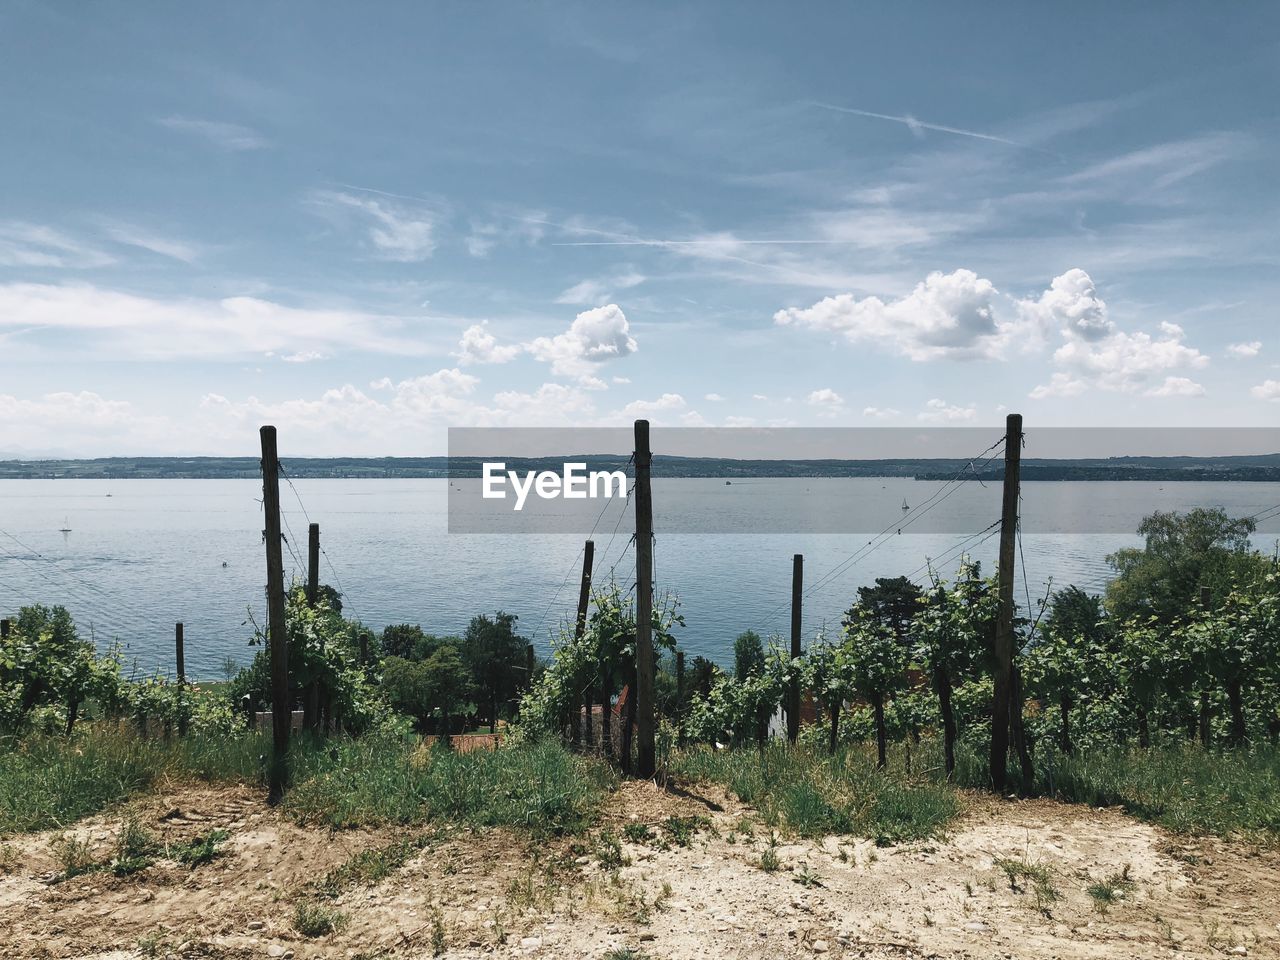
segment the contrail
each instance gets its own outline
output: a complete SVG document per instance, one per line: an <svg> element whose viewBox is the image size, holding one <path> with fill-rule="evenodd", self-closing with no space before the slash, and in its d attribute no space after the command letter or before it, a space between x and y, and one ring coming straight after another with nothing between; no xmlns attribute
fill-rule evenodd
<svg viewBox="0 0 1280 960"><path fill-rule="evenodd" d="M818 101L808 101L809 105L836 112L900 123L906 126L918 136L924 130L928 130L973 138L1046 153L1051 153L1038 147L985 133L921 121L909 115L897 116L844 107Z"/></svg>

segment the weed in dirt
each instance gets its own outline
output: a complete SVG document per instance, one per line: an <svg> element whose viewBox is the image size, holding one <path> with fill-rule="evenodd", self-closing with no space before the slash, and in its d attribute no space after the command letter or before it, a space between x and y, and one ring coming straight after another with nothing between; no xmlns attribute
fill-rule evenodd
<svg viewBox="0 0 1280 960"><path fill-rule="evenodd" d="M612 871L620 868L629 862L623 853L621 845L616 835L609 831L604 831L596 838L593 851L595 858L603 869Z"/></svg>
<svg viewBox="0 0 1280 960"><path fill-rule="evenodd" d="M780 862L775 850L771 846L762 852L760 859L760 868L766 872L776 872L780 867Z"/></svg>
<svg viewBox="0 0 1280 960"><path fill-rule="evenodd" d="M1028 884L1036 902L1037 910L1048 917L1050 905L1060 899L1060 895L1053 883L1051 872L1044 864L1034 863L1021 858L997 858L993 864L1004 873L1011 889L1018 893L1026 892Z"/></svg>
<svg viewBox="0 0 1280 960"><path fill-rule="evenodd" d="M152 958L159 955L166 942L160 934L149 934L138 937L136 941L136 945L139 955L146 958Z"/></svg>
<svg viewBox="0 0 1280 960"><path fill-rule="evenodd" d="M327 873L315 886L318 893L329 898L336 898L348 887L359 885L371 885L387 877L433 841L433 835L423 834L406 839L398 840L380 848L361 851L345 862Z"/></svg>
<svg viewBox="0 0 1280 960"><path fill-rule="evenodd" d="M214 829L200 835L171 852L172 858L193 868L210 863L221 854L221 847L229 838L228 830Z"/></svg>
<svg viewBox="0 0 1280 960"><path fill-rule="evenodd" d="M443 955L447 948L443 915L439 906L433 906L431 921L431 941L432 955L437 957Z"/></svg>
<svg viewBox="0 0 1280 960"><path fill-rule="evenodd" d="M154 862L160 850L160 845L156 838L136 817L129 816L124 819L117 837L114 856L110 864L111 871L117 876L127 876L147 868Z"/></svg>
<svg viewBox="0 0 1280 960"><path fill-rule="evenodd" d="M633 948L618 948L606 952L603 956L603 960L647 960L647 955Z"/></svg>
<svg viewBox="0 0 1280 960"><path fill-rule="evenodd" d="M340 911L319 902L303 899L295 904L292 916L292 926L301 935L308 938L316 938L340 931L347 925L348 917Z"/></svg>
<svg viewBox="0 0 1280 960"><path fill-rule="evenodd" d="M824 887L820 875L810 869L808 863L801 863L795 870L792 875L792 880L797 883L807 888Z"/></svg>
<svg viewBox="0 0 1280 960"><path fill-rule="evenodd" d="M1095 909L1102 913L1127 895L1136 885L1130 874L1130 867L1126 864L1122 870L1102 880L1091 884L1086 888L1086 892L1093 902Z"/></svg>
<svg viewBox="0 0 1280 960"><path fill-rule="evenodd" d="M4 843L0 845L0 873L5 874L10 873L17 868L19 860L19 855L17 850L9 844Z"/></svg>
<svg viewBox="0 0 1280 960"><path fill-rule="evenodd" d="M707 817L699 816L671 816L661 826L674 844L681 847L688 847L698 830L710 828L711 822Z"/></svg>
<svg viewBox="0 0 1280 960"><path fill-rule="evenodd" d="M654 835L651 829L647 824L637 822L627 823L623 830L624 837L630 842L638 844L646 844L652 841Z"/></svg>
<svg viewBox="0 0 1280 960"><path fill-rule="evenodd" d="M92 855L90 844L86 841L71 836L60 836L51 841L51 849L61 869L61 879L67 879L99 868Z"/></svg>

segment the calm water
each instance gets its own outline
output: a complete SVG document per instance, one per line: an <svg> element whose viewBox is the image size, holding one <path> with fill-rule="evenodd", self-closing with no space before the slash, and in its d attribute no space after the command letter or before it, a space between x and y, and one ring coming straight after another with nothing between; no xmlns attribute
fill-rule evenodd
<svg viewBox="0 0 1280 960"><path fill-rule="evenodd" d="M188 673L201 678L218 678L226 656L244 664L252 657L250 616L264 622L261 490L258 481L29 481L0 481L0 610L10 613L28 602L64 603L102 645L118 637L140 671L172 671L173 622L185 623ZM734 635L751 627L765 634L788 631L792 553L805 554L805 633L837 626L857 587L879 576L920 575L927 557L940 557L965 538L954 531L895 535L824 583L819 581L891 521L900 500L921 504L938 485L904 480L754 480L727 489L717 480L670 480L655 482L656 590L678 593L687 625L679 635L688 654L727 659ZM562 535L459 535L446 532L446 480L302 480L294 482L308 516L322 526L322 578L343 590L348 612L376 629L393 622L418 622L431 633L459 633L473 613L502 609L520 615L520 625L544 653L562 621L572 617L583 537ZM1024 485L1026 586L1018 573L1018 600L1043 595L1046 580L1100 590L1107 580L1106 553L1140 541L1131 533L1035 533L1030 517L1056 514L1058 504L1093 504L1108 520L1090 529L1130 530L1149 509L1218 505L1237 515L1252 515L1280 501L1279 484L1048 483ZM718 528L753 530L758 515L747 505L762 494L799 503L839 496L884 503L889 516L863 534L678 534L663 522L712 500L723 514ZM621 502L606 511L595 534L597 582L613 568L624 589L635 579L628 520ZM944 530L980 531L998 516L998 490L974 487L947 501ZM288 528L301 539L285 554L286 576L303 577L307 517L287 485L281 492ZM1269 549L1280 533L1280 521L1274 519L1260 529L1258 546ZM989 570L995 560L995 536L972 550ZM941 568L954 571L955 553Z"/></svg>

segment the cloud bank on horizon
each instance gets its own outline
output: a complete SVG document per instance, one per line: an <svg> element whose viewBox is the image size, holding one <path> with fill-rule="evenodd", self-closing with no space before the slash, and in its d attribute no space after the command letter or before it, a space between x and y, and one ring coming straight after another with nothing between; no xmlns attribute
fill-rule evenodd
<svg viewBox="0 0 1280 960"><path fill-rule="evenodd" d="M330 7L305 39L292 31L289 6L223 18L205 10L155 12L147 34L109 8L26 8L7 15L10 35L22 39L0 63L10 129L24 133L0 164L14 190L0 212L0 457L253 453L257 424L273 421L295 455L440 454L448 426L614 425L642 415L659 425L993 425L1015 408L1033 425L1271 425L1280 409L1280 364L1272 341L1280 281L1273 161L1279 142L1274 49L1280 11L1254 7L1231 21L1181 7L1163 35L1151 35L1140 10L1113 10L1092 46L1013 55L1019 37L1050 34L1070 12L1019 8L980 26L959 11L763 7L733 32L710 9L655 14L570 7L386 11L374 20ZM251 49L231 41L247 29L258 39ZM34 84L54 70L66 83Z"/></svg>

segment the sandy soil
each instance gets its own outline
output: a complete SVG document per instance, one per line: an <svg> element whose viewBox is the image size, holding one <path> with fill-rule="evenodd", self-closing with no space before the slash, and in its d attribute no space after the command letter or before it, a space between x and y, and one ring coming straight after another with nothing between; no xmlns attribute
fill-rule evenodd
<svg viewBox="0 0 1280 960"><path fill-rule="evenodd" d="M538 841L506 831L416 830L341 831L300 827L268 809L247 789L181 788L140 800L128 809L171 845L218 827L230 832L221 857L195 869L164 859L127 878L99 870L62 880L51 846L58 832L12 838L0 850L0 957L264 957L286 960L395 956L604 958L608 955L693 960L766 957L919 958L1280 957L1280 852L1213 840L1179 838L1116 813L1038 801L1005 803L975 794L945 840L887 848L843 837L817 842L775 841L749 810L709 787L675 796L647 784L626 784L610 801L603 827L586 838ZM425 834L424 847L379 882L345 884L336 898L319 901L346 917L342 930L309 939L292 926L296 903L315 897L319 880L361 852ZM125 811L113 811L64 832L91 843L96 858L107 859ZM687 846L661 825L672 816L705 818ZM1086 891L1091 883L1126 875L1105 911ZM636 844L625 839L627 824L653 824L652 839ZM1010 878L1002 865L1029 867L1030 876ZM598 838L601 830L621 840L618 848Z"/></svg>

